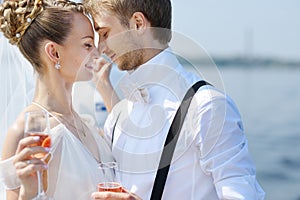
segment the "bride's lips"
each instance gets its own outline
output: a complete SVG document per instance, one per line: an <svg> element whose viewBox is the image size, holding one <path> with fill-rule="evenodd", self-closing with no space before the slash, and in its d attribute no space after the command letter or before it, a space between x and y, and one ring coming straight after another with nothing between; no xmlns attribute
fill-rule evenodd
<svg viewBox="0 0 300 200"><path fill-rule="evenodd" d="M93 70L93 66L86 64L85 67L87 70L92 71Z"/></svg>

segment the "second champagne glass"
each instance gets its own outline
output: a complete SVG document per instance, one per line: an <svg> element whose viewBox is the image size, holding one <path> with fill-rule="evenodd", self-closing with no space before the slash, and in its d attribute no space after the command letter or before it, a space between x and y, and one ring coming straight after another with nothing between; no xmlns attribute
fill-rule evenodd
<svg viewBox="0 0 300 200"><path fill-rule="evenodd" d="M108 162L104 163L100 163L99 165L99 168L103 175L102 178L101 182L99 183L97 187L99 192L109 191L112 192L122 192L122 188L118 174L117 167L117 163L115 162Z"/></svg>
<svg viewBox="0 0 300 200"><path fill-rule="evenodd" d="M37 136L39 137L39 141L35 144L32 146L40 146L49 148L51 147L50 128L49 117L48 113L42 110L37 111L27 112L25 114L25 126L24 135L25 137L32 136ZM41 171L37 171L38 185L38 193L36 197L34 198L37 200L42 200L51 199L46 196L46 195L44 191L43 182L43 178L42 173ZM35 154L34 157L41 159L45 158L45 154L41 153L37 154Z"/></svg>

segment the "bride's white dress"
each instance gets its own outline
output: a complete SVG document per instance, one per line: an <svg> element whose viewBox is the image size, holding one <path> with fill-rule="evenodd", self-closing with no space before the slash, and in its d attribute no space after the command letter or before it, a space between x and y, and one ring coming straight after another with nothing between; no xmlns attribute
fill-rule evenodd
<svg viewBox="0 0 300 200"><path fill-rule="evenodd" d="M87 147L80 142L64 125L60 124L52 130L52 157L50 161L48 173L49 178L48 183L49 187L47 191L49 196L53 196L55 200L66 199L90 199L91 193L96 191L97 184L100 181L102 176L101 172L98 168L98 162L87 148ZM101 158L102 162L112 161L113 159L108 146L101 136L95 132L92 133L97 144L97 150Z"/></svg>

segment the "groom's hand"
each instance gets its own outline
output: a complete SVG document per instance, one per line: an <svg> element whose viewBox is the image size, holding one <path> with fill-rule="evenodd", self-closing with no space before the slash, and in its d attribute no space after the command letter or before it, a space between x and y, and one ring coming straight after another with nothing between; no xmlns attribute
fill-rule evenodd
<svg viewBox="0 0 300 200"><path fill-rule="evenodd" d="M91 197L94 200L143 200L135 194L128 191L124 189L123 188L123 192L94 192Z"/></svg>

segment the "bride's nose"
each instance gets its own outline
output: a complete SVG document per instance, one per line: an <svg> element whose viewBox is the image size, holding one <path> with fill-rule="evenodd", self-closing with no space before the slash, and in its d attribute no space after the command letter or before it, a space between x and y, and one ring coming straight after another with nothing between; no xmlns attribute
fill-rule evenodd
<svg viewBox="0 0 300 200"><path fill-rule="evenodd" d="M96 46L91 53L93 59L98 58L100 57L101 53L100 53L98 48Z"/></svg>

